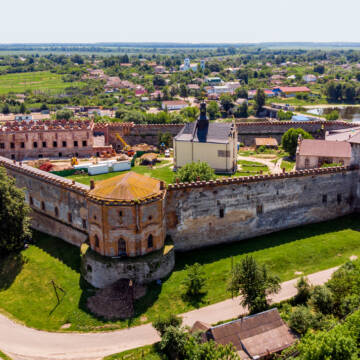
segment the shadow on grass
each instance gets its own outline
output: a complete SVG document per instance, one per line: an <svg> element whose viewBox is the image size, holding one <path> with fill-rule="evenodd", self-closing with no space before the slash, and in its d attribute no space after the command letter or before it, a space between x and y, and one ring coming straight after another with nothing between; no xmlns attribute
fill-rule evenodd
<svg viewBox="0 0 360 360"><path fill-rule="evenodd" d="M6 256L0 257L0 291L8 289L12 284L15 280L18 275L21 271L25 262L25 260L21 253L12 253Z"/></svg>
<svg viewBox="0 0 360 360"><path fill-rule="evenodd" d="M50 255L60 261L73 270L80 273L80 253L79 248L64 241L58 238L33 230L33 237L34 245Z"/></svg>
<svg viewBox="0 0 360 360"><path fill-rule="evenodd" d="M192 265L197 262L202 265L215 262L225 258L233 257L251 252L267 249L311 237L325 234L331 232L335 232L350 229L360 232L360 222L357 215L353 214L336 219L324 222L305 225L260 236L227 244L222 244L208 247L205 251L194 250L182 253L178 252L176 256L175 270L183 270L186 265Z"/></svg>
<svg viewBox="0 0 360 360"><path fill-rule="evenodd" d="M204 297L206 296L207 292L205 291L193 296L192 296L184 294L182 296L182 300L186 303L197 309L204 305Z"/></svg>

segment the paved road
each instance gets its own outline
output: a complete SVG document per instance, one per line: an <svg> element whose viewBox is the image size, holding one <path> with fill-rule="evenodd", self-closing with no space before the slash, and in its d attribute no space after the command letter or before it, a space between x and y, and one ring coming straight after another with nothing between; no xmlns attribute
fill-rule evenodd
<svg viewBox="0 0 360 360"><path fill-rule="evenodd" d="M90 360L101 359L107 355L154 343L160 339L150 324L143 325L127 329L102 333L54 333L35 330L16 323L0 314L0 349L11 356L15 360ZM247 311L239 305L239 298L231 299L183 314L184 324L191 326L197 319L211 324L237 317ZM297 279L282 283L280 292L270 300L274 302L278 302L294 296L296 292L295 286ZM316 285L325 283L336 269L336 267L307 276L311 283Z"/></svg>

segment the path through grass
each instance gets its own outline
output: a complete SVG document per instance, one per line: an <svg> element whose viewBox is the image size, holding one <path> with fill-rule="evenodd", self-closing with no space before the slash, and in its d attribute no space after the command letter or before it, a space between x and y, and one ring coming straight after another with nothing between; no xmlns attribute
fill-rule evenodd
<svg viewBox="0 0 360 360"><path fill-rule="evenodd" d="M339 265L347 261L351 255L360 256L360 222L356 214L323 223L299 227L227 245L221 245L211 248L176 254L176 266L172 274L160 285L154 284L150 285L146 296L136 302L135 307L136 316L132 320L107 322L95 317L88 312L85 305L87 297L93 293L93 289L81 279L79 249L58 239L36 232L34 236L36 244L23 251L21 256L14 256L0 260L0 308L29 326L52 331L57 330L99 331L137 325L156 319L160 314L185 312L198 307L221 301L231 296L226 290L227 280L232 261L238 261L247 254L251 254L259 262L268 266L271 272L278 275L282 282L296 277L295 272L311 273ZM181 283L186 273L184 267L199 261L207 275L207 292L201 304L189 304L182 299ZM51 284L52 280L65 291L63 295L60 291L61 303L57 305L56 297ZM71 324L70 329L60 329L65 324Z"/></svg>

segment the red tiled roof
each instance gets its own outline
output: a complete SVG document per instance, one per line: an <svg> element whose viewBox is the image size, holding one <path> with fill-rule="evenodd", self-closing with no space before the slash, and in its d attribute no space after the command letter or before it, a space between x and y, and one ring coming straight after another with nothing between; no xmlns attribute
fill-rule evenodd
<svg viewBox="0 0 360 360"><path fill-rule="evenodd" d="M348 142L342 141L335 141L319 140L305 139L301 141L299 148L299 155L306 156L332 157L347 158L351 158L351 146Z"/></svg>
<svg viewBox="0 0 360 360"><path fill-rule="evenodd" d="M311 91L308 87L302 86L304 87L279 87L280 91L286 93L303 92L311 92Z"/></svg>

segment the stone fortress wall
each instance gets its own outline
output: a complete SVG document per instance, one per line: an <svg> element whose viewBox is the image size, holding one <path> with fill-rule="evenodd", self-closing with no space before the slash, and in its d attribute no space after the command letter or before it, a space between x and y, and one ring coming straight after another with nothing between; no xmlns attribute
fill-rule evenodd
<svg viewBox="0 0 360 360"><path fill-rule="evenodd" d="M359 190L359 171L354 168L341 167L299 171L288 173L212 181L169 185L167 192L167 231L174 241L175 249L182 251L245 239L292 227L328 220L354 212L358 208Z"/></svg>

